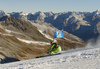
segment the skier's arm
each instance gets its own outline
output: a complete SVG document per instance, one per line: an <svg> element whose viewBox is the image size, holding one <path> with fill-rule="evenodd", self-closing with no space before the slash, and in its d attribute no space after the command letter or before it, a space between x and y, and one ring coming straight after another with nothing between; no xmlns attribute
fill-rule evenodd
<svg viewBox="0 0 100 69"><path fill-rule="evenodd" d="M49 51L56 45L54 44L47 50Z"/></svg>

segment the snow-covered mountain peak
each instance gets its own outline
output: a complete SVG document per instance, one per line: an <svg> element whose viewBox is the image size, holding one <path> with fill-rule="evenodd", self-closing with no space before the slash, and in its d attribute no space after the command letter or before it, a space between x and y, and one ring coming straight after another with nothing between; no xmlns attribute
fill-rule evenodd
<svg viewBox="0 0 100 69"><path fill-rule="evenodd" d="M99 9L95 11L95 14L100 14L100 9Z"/></svg>
<svg viewBox="0 0 100 69"><path fill-rule="evenodd" d="M57 14L55 13L54 13L50 11L51 12L47 12L43 13L47 16L46 17L52 16L53 14Z"/></svg>
<svg viewBox="0 0 100 69"><path fill-rule="evenodd" d="M21 13L20 11L20 15L28 15L28 13L26 13L22 11Z"/></svg>
<svg viewBox="0 0 100 69"><path fill-rule="evenodd" d="M34 15L35 13L33 11L32 13L28 13L28 15Z"/></svg>
<svg viewBox="0 0 100 69"><path fill-rule="evenodd" d="M0 10L0 13L5 12L2 10Z"/></svg>
<svg viewBox="0 0 100 69"><path fill-rule="evenodd" d="M100 14L100 9L98 9L96 14Z"/></svg>
<svg viewBox="0 0 100 69"><path fill-rule="evenodd" d="M41 11L40 15L44 16L46 15L42 12Z"/></svg>
<svg viewBox="0 0 100 69"><path fill-rule="evenodd" d="M33 14L34 14L34 12L30 13Z"/></svg>
<svg viewBox="0 0 100 69"><path fill-rule="evenodd" d="M96 10L100 12L100 9Z"/></svg>
<svg viewBox="0 0 100 69"><path fill-rule="evenodd" d="M35 12L34 15L37 15L44 12L39 11L37 12Z"/></svg>
<svg viewBox="0 0 100 69"><path fill-rule="evenodd" d="M10 15L5 12L6 11L0 10L0 11L0 17L7 15L9 16Z"/></svg>

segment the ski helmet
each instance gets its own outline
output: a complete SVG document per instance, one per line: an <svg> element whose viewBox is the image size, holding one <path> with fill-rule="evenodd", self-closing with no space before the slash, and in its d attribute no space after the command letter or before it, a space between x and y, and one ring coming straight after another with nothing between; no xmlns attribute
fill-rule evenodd
<svg viewBox="0 0 100 69"><path fill-rule="evenodd" d="M51 41L50 45L51 43L51 45L55 43L56 42Z"/></svg>

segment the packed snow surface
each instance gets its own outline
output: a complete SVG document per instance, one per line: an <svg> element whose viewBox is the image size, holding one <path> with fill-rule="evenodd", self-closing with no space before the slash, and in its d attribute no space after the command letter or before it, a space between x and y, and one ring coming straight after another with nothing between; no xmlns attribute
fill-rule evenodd
<svg viewBox="0 0 100 69"><path fill-rule="evenodd" d="M33 59L21 61L11 63L1 64L0 65L0 69L100 69L100 47L95 47L91 48L86 48L71 50L67 51L63 51L62 54L56 55L45 57Z"/></svg>

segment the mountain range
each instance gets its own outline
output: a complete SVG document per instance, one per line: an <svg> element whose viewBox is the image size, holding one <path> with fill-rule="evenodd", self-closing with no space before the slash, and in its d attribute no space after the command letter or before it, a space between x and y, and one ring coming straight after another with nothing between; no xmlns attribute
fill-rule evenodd
<svg viewBox="0 0 100 69"><path fill-rule="evenodd" d="M69 12L71 11L67 12L56 13L52 12L41 12L41 11L33 13L16 12L9 13L1 12L0 14L1 16L6 15L8 15L12 17L18 17L26 20L35 21L33 22L41 21L46 22L51 24L55 27L59 29L62 29L62 26L64 26L64 30L67 32L77 36L78 37L82 38L84 41L87 41L92 38L97 38L99 36L100 32L99 26L100 24L100 10L95 10L97 11L89 12Z"/></svg>

